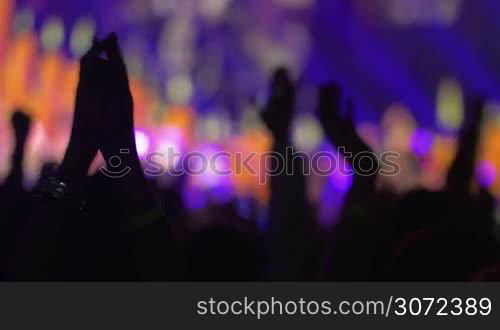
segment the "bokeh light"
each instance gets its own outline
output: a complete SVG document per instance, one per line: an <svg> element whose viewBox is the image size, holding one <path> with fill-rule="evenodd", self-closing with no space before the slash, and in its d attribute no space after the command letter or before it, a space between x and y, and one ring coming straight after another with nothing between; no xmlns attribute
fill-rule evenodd
<svg viewBox="0 0 500 330"><path fill-rule="evenodd" d="M220 18L225 12L229 6L232 0L199 0L199 10L201 15L209 19L214 20Z"/></svg>
<svg viewBox="0 0 500 330"><path fill-rule="evenodd" d="M412 135L411 140L412 149L417 156L428 156L432 149L433 143L433 133L428 130L424 129L416 129Z"/></svg>
<svg viewBox="0 0 500 330"><path fill-rule="evenodd" d="M457 81L451 79L445 78L439 84L437 98L438 124L444 129L450 131L457 131L461 126L464 119L464 104L461 86Z"/></svg>
<svg viewBox="0 0 500 330"><path fill-rule="evenodd" d="M304 115L295 120L292 135L292 141L295 147L296 147L300 150L307 151L312 151L318 148L324 137L323 132L321 126L319 122L314 116L310 115Z"/></svg>
<svg viewBox="0 0 500 330"><path fill-rule="evenodd" d="M13 27L12 26L13 32L15 35L28 31L30 31L33 29L35 20L34 13L33 11L27 8L25 8L18 11L17 12L14 18Z"/></svg>
<svg viewBox="0 0 500 330"><path fill-rule="evenodd" d="M168 100L174 104L179 105L184 105L189 103L193 94L193 85L191 80L189 76L185 75L176 75L169 79L167 83L167 94Z"/></svg>
<svg viewBox="0 0 500 330"><path fill-rule="evenodd" d="M449 26L457 22L462 15L463 0L428 0L424 1L418 0L382 0L374 1L354 0L359 9L366 14L370 14L381 20L387 21L398 26Z"/></svg>
<svg viewBox="0 0 500 330"><path fill-rule="evenodd" d="M56 17L49 17L42 28L41 35L41 42L42 46L46 51L50 51L55 50L61 47L64 40L65 34L65 28L63 23L61 19Z"/></svg>
<svg viewBox="0 0 500 330"><path fill-rule="evenodd" d="M482 161L478 164L477 168L477 172L476 176L480 185L484 188L489 188L495 183L496 177L496 168L494 164L490 162L486 161Z"/></svg>
<svg viewBox="0 0 500 330"><path fill-rule="evenodd" d="M314 4L314 0L271 0L274 2L279 5L292 9L305 9L310 7Z"/></svg>
<svg viewBox="0 0 500 330"><path fill-rule="evenodd" d="M138 155L142 158L145 157L149 150L150 144L150 139L146 132L142 130L137 129L135 130L135 134L136 146Z"/></svg>
<svg viewBox="0 0 500 330"><path fill-rule="evenodd" d="M410 148L410 138L414 131L417 124L415 119L409 109L404 104L395 103L388 108L384 114L382 122L383 136L383 146L385 150L400 152L407 152Z"/></svg>
<svg viewBox="0 0 500 330"><path fill-rule="evenodd" d="M70 47L72 52L75 57L80 57L91 47L93 38L95 33L95 24L91 19L87 18L83 18L78 20L73 29L71 36L70 43Z"/></svg>

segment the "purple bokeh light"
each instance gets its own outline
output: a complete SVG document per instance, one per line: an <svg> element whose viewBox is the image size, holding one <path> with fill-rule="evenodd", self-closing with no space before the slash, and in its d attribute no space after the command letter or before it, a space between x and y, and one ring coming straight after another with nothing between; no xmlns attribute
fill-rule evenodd
<svg viewBox="0 0 500 330"><path fill-rule="evenodd" d="M477 168L477 171L476 176L480 186L484 188L489 188L495 183L496 179L496 168L494 164L488 161L481 161Z"/></svg>
<svg viewBox="0 0 500 330"><path fill-rule="evenodd" d="M432 148L433 144L433 135L429 130L419 128L415 130L410 139L410 144L413 151L417 156L427 156L430 152Z"/></svg>

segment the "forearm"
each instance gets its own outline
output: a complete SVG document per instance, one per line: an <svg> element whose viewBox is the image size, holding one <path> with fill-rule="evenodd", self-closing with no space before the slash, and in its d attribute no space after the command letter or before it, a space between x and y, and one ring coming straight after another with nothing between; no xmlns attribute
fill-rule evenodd
<svg viewBox="0 0 500 330"><path fill-rule="evenodd" d="M11 158L11 168L5 183L11 190L14 189L17 191L22 190L24 174L23 175L24 152L24 143L21 145L17 143Z"/></svg>
<svg viewBox="0 0 500 330"><path fill-rule="evenodd" d="M457 151L456 156L448 172L447 185L450 190L457 192L469 193L471 179L474 177L475 166L477 155L476 151L479 143L480 132L476 129L467 131L462 134L459 143L459 147Z"/></svg>
<svg viewBox="0 0 500 330"><path fill-rule="evenodd" d="M286 140L276 141L273 147L273 153L283 160L283 164L272 164L272 168L277 168L276 166L283 166L283 172L271 177L271 194L268 231L267 230L268 244L270 251L272 268L271 272L271 280L299 280L303 278L307 258L312 247L312 229L314 225L314 219L307 213L305 178L300 158L293 159L292 154L285 152L290 145ZM273 163L277 160L273 158Z"/></svg>

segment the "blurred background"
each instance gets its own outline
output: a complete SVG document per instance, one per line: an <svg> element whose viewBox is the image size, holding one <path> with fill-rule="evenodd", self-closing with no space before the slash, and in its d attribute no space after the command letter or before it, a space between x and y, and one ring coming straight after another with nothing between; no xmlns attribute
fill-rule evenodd
<svg viewBox="0 0 500 330"><path fill-rule="evenodd" d="M129 0L0 0L0 179L7 175L13 145L9 119L13 109L20 107L33 116L35 123L29 142L26 163L27 185L35 179L43 163L61 160L69 136L78 68L78 60L90 46L94 34L102 37L113 31L118 32L130 75L135 104L136 135L139 155L173 148L181 152L195 150L210 154L219 150L248 152L269 150L271 139L259 119L259 110L266 98L270 73L278 66L288 66L298 85L297 114L293 130L296 148L309 152L335 149L326 143L315 114L317 87L328 80L337 80L356 101L356 122L360 133L376 151L399 151L402 171L398 177L381 178L380 184L402 193L419 186L434 190L442 188L445 173L455 153L456 137L464 118L464 96L475 92L488 97L487 117L484 123L481 152L477 162L477 181L500 199L500 112L500 47L494 40L500 28L497 18L500 13L500 3L495 0ZM258 176L248 174L222 178L207 172L202 178L189 178L184 203L192 209L204 208L210 202L223 203L229 199L254 199L264 208L269 196L268 187L259 184ZM309 181L309 197L321 210L322 218L327 222L334 217L350 184L350 178L335 174L328 178L312 176ZM166 177L162 184L171 185L173 181Z"/></svg>

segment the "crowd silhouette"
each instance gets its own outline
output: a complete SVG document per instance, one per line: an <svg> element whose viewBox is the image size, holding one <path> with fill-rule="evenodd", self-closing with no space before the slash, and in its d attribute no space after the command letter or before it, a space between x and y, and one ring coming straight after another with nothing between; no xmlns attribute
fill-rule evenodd
<svg viewBox="0 0 500 330"><path fill-rule="evenodd" d="M418 190L400 196L378 189L375 175L354 175L353 184L345 199L339 221L331 228L319 227L315 208L306 199L306 177L301 167L305 165L285 152L292 144L289 131L294 114L296 89L286 69L278 69L272 78L270 98L262 112L262 119L273 137L272 150L294 166L294 175L280 174L270 178L271 193L267 226L260 228L251 222L241 222L232 203L207 211L212 218L208 225L192 230L185 225L186 213L180 200L178 187L162 188L144 176L134 139L133 101L129 86L127 72L115 33L96 41L81 60L71 136L61 164L46 164L34 189L27 192L23 186L23 158L32 120L20 109L11 117L15 140L10 172L0 189L0 279L6 281L485 281L500 280L499 248L494 233L494 198L484 189L473 189L474 170L483 110L483 100L473 96L467 102L465 124L460 135L458 151L448 173L445 188L438 192ZM357 133L353 120L354 101L343 102L343 90L338 84L330 83L319 88L317 112L328 140L349 154L375 154ZM130 168L130 173L120 178L110 178L99 172L89 177L89 167L99 151L107 162L120 153L123 166ZM350 163L356 174L378 162L378 157L372 156Z"/></svg>

